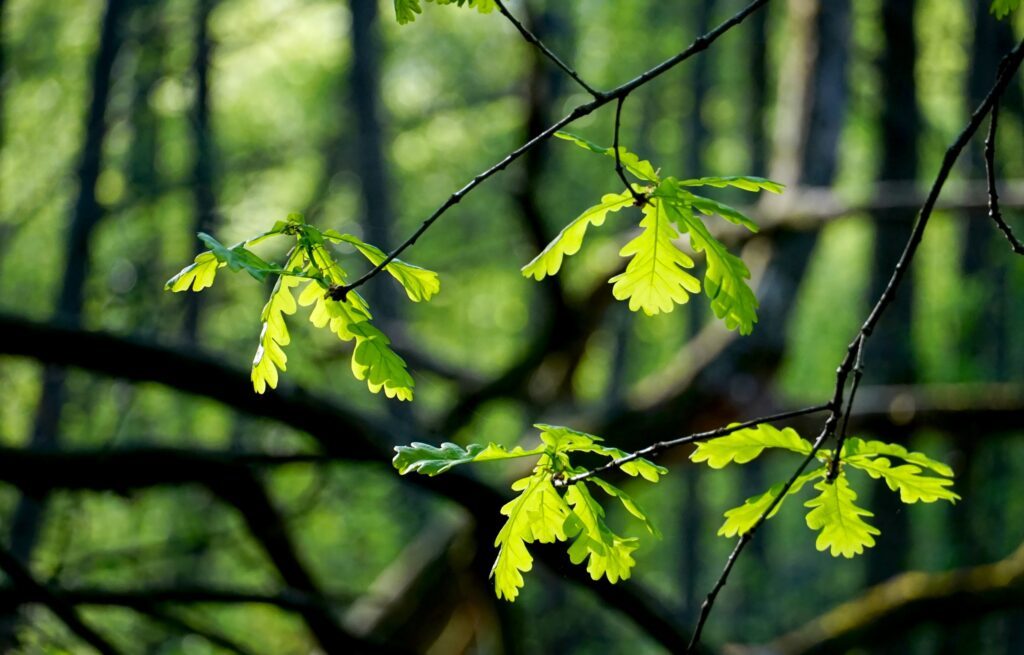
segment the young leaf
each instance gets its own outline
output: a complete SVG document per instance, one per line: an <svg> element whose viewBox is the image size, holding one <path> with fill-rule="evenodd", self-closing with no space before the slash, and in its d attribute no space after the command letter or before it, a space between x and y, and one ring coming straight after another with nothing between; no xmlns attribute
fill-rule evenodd
<svg viewBox="0 0 1024 655"><path fill-rule="evenodd" d="M531 570L533 559L525 544L535 541L548 542L567 540L566 525L571 529L576 525L569 520L570 511L564 500L553 487L548 476L542 471L513 483L512 490L523 492L501 508L501 514L508 517L493 543L499 550L490 574L495 580L496 596L513 602L524 585L522 573Z"/></svg>
<svg viewBox="0 0 1024 655"><path fill-rule="evenodd" d="M358 380L366 380L370 392L377 393L383 389L387 397L408 401L413 399L414 382L407 370L405 361L390 348L390 341L383 333L368 321L363 321L348 327L357 338L351 361L352 372Z"/></svg>
<svg viewBox="0 0 1024 655"><path fill-rule="evenodd" d="M417 14L422 13L422 9L418 0L394 0L394 4L397 22L404 25L415 20Z"/></svg>
<svg viewBox="0 0 1024 655"><path fill-rule="evenodd" d="M599 204L589 208L569 224L530 262L521 269L524 276L531 277L539 281L548 275L554 275L561 267L564 256L570 256L578 252L583 242L588 225L601 226L609 212L616 212L625 207L632 205L634 200L629 191L625 191L620 194L605 194Z"/></svg>
<svg viewBox="0 0 1024 655"><path fill-rule="evenodd" d="M683 231L688 232L693 249L697 252L704 252L707 260L704 287L715 315L724 321L728 329L738 329L741 334L749 334L757 320L758 301L746 281L750 276L750 272L742 260L730 253L724 245L712 236L703 222L694 215L690 205L674 201L667 201L669 215ZM662 186L671 188L671 181L667 180Z"/></svg>
<svg viewBox="0 0 1024 655"><path fill-rule="evenodd" d="M613 533L604 522L604 509L592 498L584 482L577 482L567 489L565 499L572 507L573 514L579 519L580 533L569 549L570 560L575 564L579 564L589 557L587 569L593 580L597 580L604 576L612 583L629 578L635 562L631 554L638 546L638 540L634 538L623 538Z"/></svg>
<svg viewBox="0 0 1024 655"><path fill-rule="evenodd" d="M730 537L745 534L756 524L760 517L774 501L784 488L784 483L778 483L762 494L747 499L744 504L726 511L724 515L726 520L717 532L719 536ZM776 505L766 519L772 518L781 508L786 498L799 492L808 481L821 477L828 471L824 468L820 468L814 471L799 476L794 482L783 499Z"/></svg>
<svg viewBox="0 0 1024 655"><path fill-rule="evenodd" d="M1001 19L1008 15L1014 10L1020 7L1022 0L993 0L990 9L991 12L996 18Z"/></svg>
<svg viewBox="0 0 1024 655"><path fill-rule="evenodd" d="M626 170L639 179L656 184L660 182L657 172L649 161L640 159L638 155L629 151L624 146L619 146L619 161ZM600 146L580 136L566 132L555 132L556 137L572 142L587 150L614 158L615 152L614 148Z"/></svg>
<svg viewBox="0 0 1024 655"><path fill-rule="evenodd" d="M677 248L673 241L680 236L666 210L665 203L652 199L643 206L644 219L639 223L644 232L620 249L620 256L632 258L624 272L611 278L609 282L613 283L613 296L620 300L628 299L630 311L642 310L648 315L672 311L676 304L685 304L689 299L689 295L700 292L700 282L683 269L693 268L694 262L690 257Z"/></svg>
<svg viewBox="0 0 1024 655"><path fill-rule="evenodd" d="M633 477L639 476L653 483L657 483L662 475L667 474L668 469L643 458L637 458L621 464L618 468L623 472ZM630 455L625 451L617 448L594 444L585 450L608 457L614 460L621 459Z"/></svg>
<svg viewBox="0 0 1024 655"><path fill-rule="evenodd" d="M453 467L464 463L517 458L544 453L543 446L528 451L518 446L510 450L492 442L486 446L479 444L470 444L465 449L453 443L445 442L439 447L419 442L414 442L408 446L395 446L396 454L392 461L394 467L403 475L410 472L418 472L426 475L433 476L443 473Z"/></svg>
<svg viewBox="0 0 1024 655"><path fill-rule="evenodd" d="M217 260L224 263L233 271L244 270L258 281L264 282L269 274L278 272L277 267L273 266L245 248L243 242L230 248L226 247L209 234L199 233L198 238L208 247Z"/></svg>
<svg viewBox="0 0 1024 655"><path fill-rule="evenodd" d="M297 307L291 289L300 283L300 279L289 276L280 276L261 314L263 325L260 337L260 343L252 362L251 379L255 391L260 394L264 393L267 387L276 388L278 381L278 369L285 372L287 359L283 349L290 341L290 335L284 319L284 314L294 314Z"/></svg>
<svg viewBox="0 0 1024 655"><path fill-rule="evenodd" d="M693 462L707 462L711 468L720 469L732 463L743 464L753 460L761 454L765 448L781 448L806 455L811 452L812 447L811 443L800 437L796 431L788 427L781 430L769 424L765 423L754 427L742 429L722 437L698 443L695 450L690 457Z"/></svg>
<svg viewBox="0 0 1024 655"><path fill-rule="evenodd" d="M705 215L719 215L727 221L745 228L754 233L758 232L759 228L755 223L741 212L723 203L707 198L687 193L686 198L692 206Z"/></svg>
<svg viewBox="0 0 1024 655"><path fill-rule="evenodd" d="M908 504L920 501L928 503L942 499L954 503L961 497L949 488L953 485L953 479L921 475L922 469L912 464L892 466L890 459L882 457L854 456L841 460L846 464L865 471L874 479L884 479L891 490L899 492L901 501Z"/></svg>
<svg viewBox="0 0 1024 655"><path fill-rule="evenodd" d="M427 301L440 290L440 282L436 272L413 265L398 259L394 259L384 269L403 286L410 300L414 302ZM347 242L352 245L375 266L384 261L387 255L377 247L362 241L352 235L339 233L329 230L323 233L326 238Z"/></svg>
<svg viewBox="0 0 1024 655"><path fill-rule="evenodd" d="M867 441L854 437L850 437L845 442L842 451L842 459L859 455L871 456L880 455L896 457L925 469L929 469L945 477L951 477L955 474L952 469L944 463L933 459L922 453L909 451L901 445L876 441Z"/></svg>
<svg viewBox="0 0 1024 655"><path fill-rule="evenodd" d="M757 192L763 190L778 194L783 192L785 185L765 178L750 176L727 176L725 177L705 177L694 179L687 179L678 181L681 186L710 186L720 188L733 187L752 192Z"/></svg>
<svg viewBox="0 0 1024 655"><path fill-rule="evenodd" d="M662 534L649 518L644 510L627 493L611 484L597 477L592 477L588 480L599 487L609 495L613 497L618 498L626 510L635 517L644 522L645 526L652 535L660 539Z"/></svg>
<svg viewBox="0 0 1024 655"><path fill-rule="evenodd" d="M806 524L813 530L821 530L815 543L819 552L829 549L832 556L841 556L849 558L862 553L865 547L872 547L875 543L873 535L881 534L878 529L864 521L862 517L872 517L872 513L855 505L857 495L850 486L845 475L841 473L832 484L824 480L816 484L814 488L820 491L820 495L806 502L805 506L813 509L806 515Z"/></svg>
<svg viewBox="0 0 1024 655"><path fill-rule="evenodd" d="M191 286L193 291L198 292L212 285L218 268L226 265L218 260L212 252L206 251L196 255L193 263L183 269L165 283L164 289L176 292L187 290Z"/></svg>

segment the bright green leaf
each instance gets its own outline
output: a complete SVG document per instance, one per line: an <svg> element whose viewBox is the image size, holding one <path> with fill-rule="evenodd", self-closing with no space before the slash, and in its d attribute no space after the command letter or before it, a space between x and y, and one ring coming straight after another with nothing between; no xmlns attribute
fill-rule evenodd
<svg viewBox="0 0 1024 655"><path fill-rule="evenodd" d="M933 459L922 453L909 451L901 445L876 441L866 441L855 437L851 437L845 440L842 455L843 459L858 455L881 455L899 458L923 468L931 470L945 477L952 477L954 473L951 467L940 461Z"/></svg>
<svg viewBox="0 0 1024 655"><path fill-rule="evenodd" d="M711 199L691 194L687 194L687 198L692 206L705 215L717 215L734 224L739 225L755 233L759 230L758 225L738 210L730 206Z"/></svg>
<svg viewBox="0 0 1024 655"><path fill-rule="evenodd" d="M395 468L403 475L412 471L431 476L445 472L454 466L476 461L490 461L517 458L541 454L544 450L543 446L529 451L518 446L510 450L492 442L486 446L480 444L470 444L465 448L449 442L442 443L440 447L418 442L414 442L408 446L395 446L396 454L392 461Z"/></svg>
<svg viewBox="0 0 1024 655"><path fill-rule="evenodd" d="M805 455L811 453L812 444L804 439L793 429L788 427L781 430L769 424L765 423L757 426L738 430L725 436L698 443L695 450L690 457L693 462L707 462L711 468L720 469L731 463L743 464L753 460L761 454L765 448L781 448Z"/></svg>
<svg viewBox="0 0 1024 655"><path fill-rule="evenodd" d="M707 263L704 284L706 294L710 300L713 311L718 318L723 319L728 330L738 329L741 334L749 334L757 320L758 301L746 281L751 275L743 260L729 252L725 246L711 235L703 221L694 215L690 205L666 201L668 215L685 232L689 233L691 245L696 252L705 252ZM661 187L672 187L671 180L667 180Z"/></svg>
<svg viewBox="0 0 1024 655"><path fill-rule="evenodd" d="M590 207L568 225L530 262L521 269L524 276L533 277L539 281L548 275L554 275L561 267L564 256L570 256L579 251L589 225L601 226L609 212L616 212L633 204L634 200L629 190L618 194L607 194L602 197L600 204Z"/></svg>
<svg viewBox="0 0 1024 655"><path fill-rule="evenodd" d="M413 302L427 301L440 290L440 281L436 272L413 265L398 259L394 259L384 269L403 286L408 296ZM376 267L387 258L387 254L375 246L368 244L350 234L342 234L332 231L326 231L323 236L351 244Z"/></svg>
<svg viewBox="0 0 1024 655"><path fill-rule="evenodd" d="M726 519L718 531L719 536L730 537L745 534L759 521L761 516L768 508L782 491L785 483L778 483L762 494L747 499L744 504L726 511L724 515ZM786 498L799 492L808 481L821 477L826 474L826 469L820 468L814 471L798 476L784 498L774 507L766 519L772 518L781 508Z"/></svg>
<svg viewBox="0 0 1024 655"><path fill-rule="evenodd" d="M660 182L657 172L649 161L640 159L638 155L629 151L624 146L619 146L619 160L623 168L639 179L656 184ZM615 158L615 151L613 147L606 147L598 145L578 135L559 131L554 136L572 142L585 149L600 154Z"/></svg>
<svg viewBox="0 0 1024 655"><path fill-rule="evenodd" d="M396 19L399 24L406 24L415 20L417 14L422 13L422 9L418 0L394 0Z"/></svg>
<svg viewBox="0 0 1024 655"><path fill-rule="evenodd" d="M233 271L244 270L257 280L261 282L265 281L270 273L278 272L278 268L272 265L245 248L243 244L238 244L230 248L226 247L209 234L199 233L198 238L208 247L217 260L224 263Z"/></svg>
<svg viewBox="0 0 1024 655"><path fill-rule="evenodd" d="M993 0L990 10L991 12L996 18L1001 19L1008 15L1014 10L1020 7L1022 0Z"/></svg>
<svg viewBox="0 0 1024 655"><path fill-rule="evenodd" d="M678 181L681 186L710 186L720 188L733 187L752 192L757 192L763 190L778 194L783 192L785 185L765 178L750 176L727 176L725 177L705 177L694 179L687 179Z"/></svg>
<svg viewBox="0 0 1024 655"><path fill-rule="evenodd" d="M298 285L301 280L290 276L280 276L261 314L263 323L259 346L253 360L251 372L251 380L257 393L263 394L267 387L276 388L278 381L278 369L285 372L287 359L283 349L290 341L290 335L284 319L285 314L294 314L297 308L291 289Z"/></svg>
<svg viewBox="0 0 1024 655"><path fill-rule="evenodd" d="M572 507L572 511L579 521L580 531L569 550L570 560L577 565L589 558L587 569L593 580L597 580L604 576L612 583L629 578L635 562L632 557L632 553L638 546L638 540L634 538L623 538L613 533L604 522L604 509L593 499L584 482L578 482L567 488L565 499Z"/></svg>
<svg viewBox="0 0 1024 655"><path fill-rule="evenodd" d="M855 505L857 495L850 486L845 475L841 473L832 484L824 479L813 487L819 491L820 495L806 502L805 506L813 509L806 515L806 521L809 528L820 531L815 545L820 552L829 549L832 556L841 556L849 558L862 553L866 547L871 547L875 545L874 535L881 534L878 529L864 521L862 517L872 517L872 513Z"/></svg>
<svg viewBox="0 0 1024 655"><path fill-rule="evenodd" d="M218 260L212 252L206 251L196 255L193 263L183 269L165 283L165 290L176 292L188 290L190 286L193 291L198 292L212 285L218 268L226 265Z"/></svg>
<svg viewBox="0 0 1024 655"><path fill-rule="evenodd" d="M618 499L629 513L638 519L644 522L645 526L652 535L660 539L662 534L649 518L647 514L636 502L636 501L625 492L617 487L597 477L591 477L588 481L599 487L609 495Z"/></svg>
<svg viewBox="0 0 1024 655"><path fill-rule="evenodd" d="M953 485L953 479L921 475L923 469L912 464L893 466L890 460L883 457L853 456L843 459L844 463L867 472L873 479L883 479L892 491L898 491L902 502L910 504L919 501L929 503L942 499L955 503L961 497L949 488Z"/></svg>
<svg viewBox="0 0 1024 655"><path fill-rule="evenodd" d="M620 249L620 256L631 258L624 272L609 279L613 285L613 296L620 300L629 300L629 308L633 311L643 310L647 316L672 311L676 304L685 304L689 299L689 295L700 292L700 282L684 269L693 267L695 262L672 242L680 236L667 212L665 203L652 199L643 206L644 219L639 223L644 232Z"/></svg>
<svg viewBox="0 0 1024 655"><path fill-rule="evenodd" d="M408 401L413 399L414 382L406 367L406 362L390 348L390 340L378 329L367 320L348 327L356 337L356 344L352 355L351 366L353 373L358 380L366 380L370 392L377 393L383 389L387 397Z"/></svg>
<svg viewBox="0 0 1024 655"><path fill-rule="evenodd" d="M571 513L565 501L553 486L549 477L541 472L513 483L512 489L521 493L501 508L501 514L508 517L493 543L500 550L490 572L495 581L496 596L513 602L524 584L523 573L532 569L533 559L525 544L536 541L547 543L566 540L577 528L575 522L570 519Z"/></svg>

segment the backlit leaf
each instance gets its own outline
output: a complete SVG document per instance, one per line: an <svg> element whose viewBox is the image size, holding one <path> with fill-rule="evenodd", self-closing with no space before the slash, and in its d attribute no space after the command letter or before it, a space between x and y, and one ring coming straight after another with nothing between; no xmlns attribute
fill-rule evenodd
<svg viewBox="0 0 1024 655"><path fill-rule="evenodd" d="M633 205L634 199L628 190L618 194L605 194L599 204L589 208L569 224L530 262L521 269L524 276L533 278L539 281L548 275L553 275L560 270L564 256L570 256L578 252L583 242L588 226L593 225L597 227L603 224L608 213Z"/></svg>
<svg viewBox="0 0 1024 655"><path fill-rule="evenodd" d="M889 459L882 457L853 456L843 459L844 463L867 472L873 479L883 479L891 490L899 492L901 501L908 504L920 501L928 503L940 500L946 500L954 503L961 497L949 488L953 485L953 479L922 475L922 469L912 464L893 465Z"/></svg>
<svg viewBox="0 0 1024 655"><path fill-rule="evenodd" d="M805 506L813 509L807 514L806 521L809 528L820 531L815 545L819 551L830 550L831 555L850 558L863 552L865 548L875 546L874 535L881 534L878 529L864 521L864 517L872 517L872 513L856 505L857 495L850 486L845 475L841 473L832 484L822 480L813 487L819 491L820 495L806 502Z"/></svg>
<svg viewBox="0 0 1024 655"><path fill-rule="evenodd" d="M810 454L812 447L811 443L804 439L793 429L788 427L781 430L769 424L765 423L757 426L738 430L725 436L697 443L695 451L690 456L693 462L706 462L711 468L720 469L731 463L743 464L753 460L761 454L765 448L781 448L802 454Z"/></svg>
<svg viewBox="0 0 1024 655"><path fill-rule="evenodd" d="M747 499L744 504L726 511L724 515L726 520L717 532L719 536L730 537L745 534L759 521L761 516L782 491L784 484L780 482L762 494ZM826 469L820 468L814 471L801 475L796 479L784 498L774 507L766 519L770 519L779 511L787 498L799 492L808 481L821 477L826 474Z"/></svg>
<svg viewBox="0 0 1024 655"><path fill-rule="evenodd" d="M640 223L643 232L620 250L620 256L631 258L624 272L609 279L613 285L613 296L620 300L629 300L629 308L633 311L643 310L645 314L650 315L672 311L676 304L685 304L689 299L689 295L700 292L700 282L685 270L694 266L693 260L673 243L679 234L666 210L666 204L652 199L643 206L644 219Z"/></svg>

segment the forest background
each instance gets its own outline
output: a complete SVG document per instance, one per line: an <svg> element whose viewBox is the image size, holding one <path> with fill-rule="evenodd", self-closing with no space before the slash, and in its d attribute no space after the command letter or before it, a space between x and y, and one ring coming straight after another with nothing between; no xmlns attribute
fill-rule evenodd
<svg viewBox="0 0 1024 655"><path fill-rule="evenodd" d="M413 25L398 26L392 3L363 0L115 0L62 3L0 1L0 385L0 512L3 534L0 639L15 652L88 652L89 633L122 653L295 653L346 648L442 653L659 652L679 650L733 543L715 535L725 510L790 475L792 461L771 455L735 471L702 471L680 447L658 460L671 471L658 486L621 484L646 506L665 537L645 540L629 583L591 582L552 550L513 605L496 600L487 578L501 501L515 468L496 464L473 474L494 492L465 498L443 479L400 478L389 464L391 446L412 441L534 444L533 422L573 425L627 449L827 399L847 344L888 279L946 148L991 86L1000 59L1024 33L1024 15L997 21L982 0L773 1L700 55L633 93L622 115L622 138L631 150L680 176L754 174L786 183L786 193L751 205L753 196L725 189L714 196L744 208L763 227L757 237L723 233L749 264L762 310L751 337L724 330L702 298L659 317L632 314L609 291L629 226L595 231L557 279L535 284L518 270L616 178L610 163L561 141L547 142L466 197L403 257L441 273L441 293L415 306L383 275L364 287L381 325L415 375L417 399L410 405L372 395L349 372L350 348L295 320L287 373L278 390L254 395L247 368L259 338L259 311L268 289L242 276L226 276L201 296L163 293L163 283L196 253L198 230L231 244L299 210L319 226L357 234L387 250L401 242L452 192L588 97L499 16L428 4ZM882 531L878 546L852 561L818 553L795 503L761 529L724 590L704 633L706 646L766 644L776 652L822 652L1017 653L1024 649L1024 507L1018 475L1024 467L1024 340L1024 266L989 220L980 137L957 166L907 280L865 352L865 374L851 417L851 434L908 444L954 465L959 504L902 506L878 483L862 495ZM742 8L740 1L531 0L509 4L525 24L599 88L611 88L664 60ZM998 171L1004 215L1019 226L1024 199L1024 84L1018 76L1001 101ZM609 146L615 112L611 106L574 123L572 130ZM1004 567L988 587L966 589L945 573L1000 561ZM870 587L930 589L930 604L882 603ZM818 620L845 601L849 626ZM931 575L893 578L910 569Z"/></svg>

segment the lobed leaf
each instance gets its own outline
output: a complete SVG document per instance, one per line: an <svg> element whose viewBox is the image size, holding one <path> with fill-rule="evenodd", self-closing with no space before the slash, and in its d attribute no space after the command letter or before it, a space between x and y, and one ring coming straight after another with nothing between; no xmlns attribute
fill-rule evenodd
<svg viewBox="0 0 1024 655"><path fill-rule="evenodd" d="M656 184L660 182L657 172L651 163L646 160L641 160L639 156L619 145L619 160L623 168L639 179ZM569 141L587 150L614 158L615 154L614 148L601 146L575 134L559 131L554 134L555 137Z"/></svg>
<svg viewBox="0 0 1024 655"><path fill-rule="evenodd" d="M754 233L758 232L759 228L755 223L740 211L730 206L708 198L688 193L685 197L693 207L705 215L718 215L729 222L743 227Z"/></svg>
<svg viewBox="0 0 1024 655"><path fill-rule="evenodd" d="M399 24L406 24L415 20L417 14L422 13L422 9L418 0L394 0L396 19ZM495 9L497 5L494 0L425 0L428 2L433 2L440 5L447 5L454 4L460 7L465 6L476 9L481 13L489 13Z"/></svg>
<svg viewBox="0 0 1024 655"><path fill-rule="evenodd" d="M635 562L632 557L632 553L638 546L638 540L634 538L623 538L613 533L604 522L604 509L592 498L584 482L578 482L567 488L565 499L572 507L573 514L579 521L579 533L569 550L570 560L575 564L580 564L589 558L587 566L588 572L595 581L604 576L612 583L629 578Z"/></svg>
<svg viewBox="0 0 1024 655"><path fill-rule="evenodd" d="M513 483L512 489L521 493L501 508L501 514L508 517L493 543L499 550L490 574L494 578L496 596L513 602L524 585L523 573L532 569L533 559L525 544L538 541L547 543L566 540L578 524L570 519L571 512L565 501L552 485L548 476L541 472Z"/></svg>
<svg viewBox="0 0 1024 655"><path fill-rule="evenodd" d="M196 256L192 264L184 268L165 283L164 289L176 292L187 290L191 287L193 291L198 292L212 285L218 268L226 265L218 260L211 252L205 251Z"/></svg>
<svg viewBox="0 0 1024 655"><path fill-rule="evenodd" d="M233 271L244 270L258 281L264 282L270 273L278 273L279 269L245 248L244 242L228 248L213 237L205 233L199 233L198 238L206 245L217 260L225 264Z"/></svg>
<svg viewBox="0 0 1024 655"><path fill-rule="evenodd" d="M397 258L392 260L384 269L401 284L412 302L429 301L432 296L439 292L440 286L439 276L436 272L411 264ZM325 237L338 241L346 242L352 245L376 267L387 258L387 254L375 246L364 242L351 234L341 234L329 229L323 233Z"/></svg>
<svg viewBox="0 0 1024 655"><path fill-rule="evenodd" d="M991 12L996 18L1001 19L1007 16L1014 10L1020 7L1022 0L993 0L990 9Z"/></svg>
<svg viewBox="0 0 1024 655"><path fill-rule="evenodd" d="M746 281L750 276L749 270L741 259L730 253L722 243L712 236L703 222L693 214L692 207L684 201L678 201L678 195L676 200L667 202L670 214L684 232L688 232L693 249L697 252L704 252L707 260L704 288L716 316L724 321L728 329L738 329L741 334L749 334L757 320L758 301ZM671 181L662 186L671 188Z"/></svg>
<svg viewBox="0 0 1024 655"><path fill-rule="evenodd" d="M954 473L951 467L940 461L933 459L922 453L909 451L901 445L872 440L868 441L855 437L849 437L844 443L842 454L842 459L859 455L869 456L882 455L899 458L923 468L931 470L945 477L952 477Z"/></svg>
<svg viewBox="0 0 1024 655"><path fill-rule="evenodd" d="M723 177L708 177L680 180L679 185L684 186L710 186L720 188L733 187L752 192L758 192L763 190L778 194L783 192L785 185L765 178L753 176L727 176Z"/></svg>
<svg viewBox="0 0 1024 655"><path fill-rule="evenodd" d="M824 480L816 484L814 488L820 491L820 495L806 502L804 506L812 508L805 518L809 528L820 531L815 545L820 552L829 549L832 556L842 556L848 558L863 553L864 548L875 546L874 535L881 534L878 529L864 521L862 517L872 517L872 513L856 505L857 495L850 486L844 473L841 473L832 484Z"/></svg>
<svg viewBox="0 0 1024 655"><path fill-rule="evenodd" d="M785 483L778 483L762 494L747 499L744 504L726 511L724 515L726 520L717 532L718 536L731 537L744 534L753 528L758 522L761 516L772 504L782 491ZM766 517L766 520L772 518L781 508L787 497L798 493L811 480L824 476L827 471L824 467L814 471L798 476L784 498L778 503Z"/></svg>
<svg viewBox="0 0 1024 655"><path fill-rule="evenodd" d="M553 275L559 271L565 256L570 256L578 252L583 242L588 226L593 225L597 228L603 224L608 213L618 211L633 204L634 200L629 190L618 194L607 194L603 196L600 203L589 208L565 227L537 256L521 269L525 277L532 277L538 281L549 275Z"/></svg>
<svg viewBox="0 0 1024 655"><path fill-rule="evenodd" d="M873 479L883 479L892 491L898 491L902 502L910 504L919 501L929 503L944 499L954 504L961 497L949 488L953 485L953 479L921 475L923 469L912 464L893 466L890 460L883 457L854 456L843 459L844 463L867 472Z"/></svg>
<svg viewBox="0 0 1024 655"><path fill-rule="evenodd" d="M287 359L283 348L290 343L290 335L283 315L295 313L297 306L291 291L301 280L291 276L280 276L261 314L263 323L258 348L253 360L250 377L256 392L263 395L267 387L276 388L278 381L278 370L285 371Z"/></svg>
<svg viewBox="0 0 1024 655"><path fill-rule="evenodd" d="M725 436L698 443L690 458L694 462L707 462L711 468L720 469L732 463L743 464L751 461L760 455L765 448L781 448L806 455L811 452L812 444L799 436L795 430L787 427L781 430L769 424L765 423L757 426L738 430Z"/></svg>
<svg viewBox="0 0 1024 655"><path fill-rule="evenodd" d="M618 499L627 511L636 518L642 521L649 532L654 536L658 538L662 536L660 531L649 518L646 512L627 493L611 484L597 477L592 477L588 480L599 487L609 495Z"/></svg>
<svg viewBox="0 0 1024 655"><path fill-rule="evenodd" d="M395 468L403 475L412 471L431 476L443 473L457 465L477 461L490 461L517 458L544 453L543 447L527 450L519 446L509 450L495 443L490 443L485 446L481 444L471 444L464 448L454 443L446 442L439 447L419 442L414 442L408 446L395 446L396 454L392 461Z"/></svg>
<svg viewBox="0 0 1024 655"><path fill-rule="evenodd" d="M694 261L672 242L680 236L666 210L666 204L656 199L652 199L643 206L644 219L640 223L643 232L620 250L620 256L631 258L624 272L611 278L609 282L613 283L613 296L620 300L629 300L629 308L633 311L643 310L647 316L672 311L676 304L685 304L689 299L689 295L700 292L700 282L685 270L694 266Z"/></svg>

